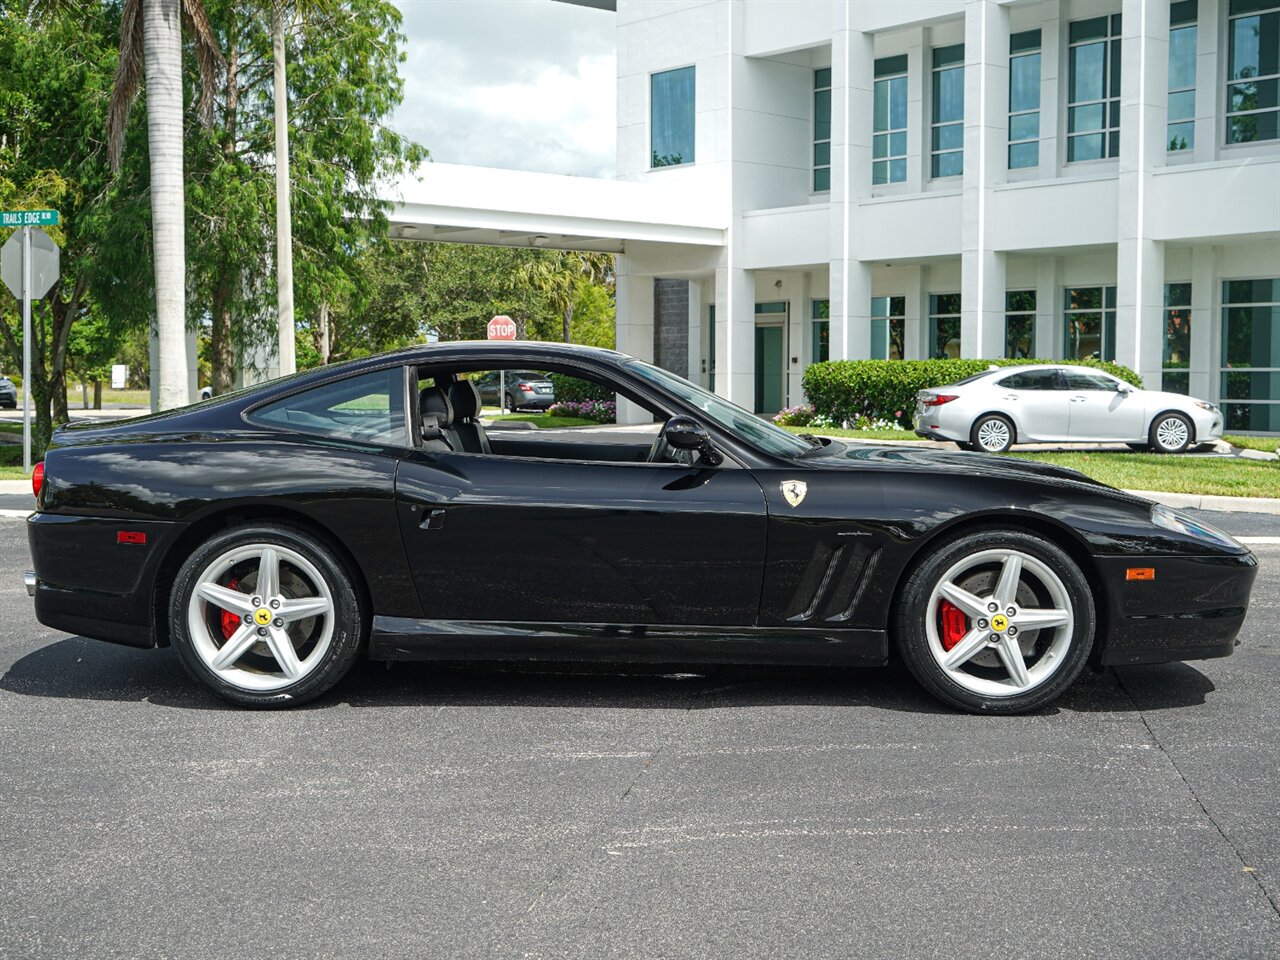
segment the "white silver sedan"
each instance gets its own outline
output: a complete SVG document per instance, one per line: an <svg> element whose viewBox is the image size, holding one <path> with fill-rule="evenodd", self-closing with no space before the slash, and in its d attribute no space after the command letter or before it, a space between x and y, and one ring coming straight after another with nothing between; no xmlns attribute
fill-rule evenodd
<svg viewBox="0 0 1280 960"><path fill-rule="evenodd" d="M1008 450L1015 442L1123 442L1136 449L1149 449L1166 453L1180 453L1194 445L1222 438L1223 415L1214 404L1178 394L1138 389L1098 369L1079 366L1035 365L995 368L950 385L918 392L914 431L920 436L958 442L962 447L995 453Z"/></svg>

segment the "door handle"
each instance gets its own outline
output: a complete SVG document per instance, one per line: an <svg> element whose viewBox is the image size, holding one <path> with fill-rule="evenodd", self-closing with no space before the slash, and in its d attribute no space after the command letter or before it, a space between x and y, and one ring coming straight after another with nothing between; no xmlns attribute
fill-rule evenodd
<svg viewBox="0 0 1280 960"><path fill-rule="evenodd" d="M1070 402L1077 403L1081 402L1085 402L1087 398L1082 396L1078 396L1070 398Z"/></svg>
<svg viewBox="0 0 1280 960"><path fill-rule="evenodd" d="M442 529L446 512L442 509L435 509L426 512L420 524L420 529L427 530L437 530Z"/></svg>
<svg viewBox="0 0 1280 960"><path fill-rule="evenodd" d="M1002 398L1009 401L1015 401L1020 398L1016 395L1006 395Z"/></svg>

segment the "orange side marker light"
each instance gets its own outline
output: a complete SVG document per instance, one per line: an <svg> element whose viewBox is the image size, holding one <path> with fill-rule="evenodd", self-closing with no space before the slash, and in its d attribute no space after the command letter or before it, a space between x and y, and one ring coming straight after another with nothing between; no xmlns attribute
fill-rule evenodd
<svg viewBox="0 0 1280 960"><path fill-rule="evenodd" d="M1155 579L1155 568L1135 567L1126 569L1126 581L1151 581Z"/></svg>

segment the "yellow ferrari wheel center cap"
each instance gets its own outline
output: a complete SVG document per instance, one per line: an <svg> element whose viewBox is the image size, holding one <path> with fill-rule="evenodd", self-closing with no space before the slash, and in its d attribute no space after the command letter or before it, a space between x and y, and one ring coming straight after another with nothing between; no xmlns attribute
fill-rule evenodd
<svg viewBox="0 0 1280 960"><path fill-rule="evenodd" d="M995 614L991 620L991 625L994 630L998 632L1002 632L1005 631L1009 623L1008 618L1002 614Z"/></svg>
<svg viewBox="0 0 1280 960"><path fill-rule="evenodd" d="M271 612L265 608L260 608L254 612L254 621L260 626L266 626L271 622L272 618Z"/></svg>

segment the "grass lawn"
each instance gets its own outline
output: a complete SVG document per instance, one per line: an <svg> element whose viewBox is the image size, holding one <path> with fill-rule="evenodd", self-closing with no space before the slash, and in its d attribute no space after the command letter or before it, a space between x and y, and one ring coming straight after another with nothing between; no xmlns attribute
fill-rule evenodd
<svg viewBox="0 0 1280 960"><path fill-rule="evenodd" d="M22 471L22 445L5 443L0 445L0 480L24 479L27 475Z"/></svg>
<svg viewBox="0 0 1280 960"><path fill-rule="evenodd" d="M0 421L0 432L13 434L21 436L22 432L22 423L19 419L18 421ZM34 417L33 424L34 426Z"/></svg>
<svg viewBox="0 0 1280 960"><path fill-rule="evenodd" d="M868 440L921 440L912 431L899 429L879 430L856 430L833 427L818 427L812 426L800 427L786 426L782 428L796 434L810 434Z"/></svg>
<svg viewBox="0 0 1280 960"><path fill-rule="evenodd" d="M560 428L586 426L601 426L596 421L575 417L553 416L546 414L481 414L485 419L495 421L520 422L528 422L539 428Z"/></svg>
<svg viewBox="0 0 1280 960"><path fill-rule="evenodd" d="M1273 461L1257 461L1232 458L1203 458L1172 455L1122 453L1048 453L1014 453L1009 455L1049 463L1078 470L1093 478L1120 488L1194 494L1280 498L1280 464Z"/></svg>
<svg viewBox="0 0 1280 960"><path fill-rule="evenodd" d="M1280 437L1233 435L1225 435L1224 439L1236 447L1245 448L1274 453L1280 452Z"/></svg>

